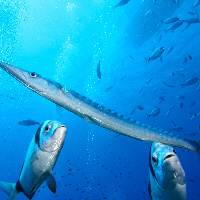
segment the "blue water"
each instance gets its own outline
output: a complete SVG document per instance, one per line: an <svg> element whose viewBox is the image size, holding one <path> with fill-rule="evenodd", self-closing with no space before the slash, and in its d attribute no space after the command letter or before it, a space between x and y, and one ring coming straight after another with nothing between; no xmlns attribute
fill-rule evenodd
<svg viewBox="0 0 200 200"><path fill-rule="evenodd" d="M180 5L168 0L157 0L159 7L153 4L152 0L136 1L132 0L127 4L121 7L113 8L119 1L98 0L88 1L58 1L44 0L28 2L24 0L8 1L1 1L0 41L1 47L0 59L20 68L31 71L35 71L45 77L50 78L103 105L127 116L169 131L173 128L172 120L178 126L184 127L182 131L175 133L193 140L200 140L200 119L197 117L191 120L191 113L198 113L200 109L200 91L196 91L199 82L190 86L183 86L184 78L176 73L172 77L172 72L181 71L186 80L195 77L200 77L200 24L192 24L187 30L182 31L186 25L185 23L173 32L164 32L170 25L158 25L159 21L171 17L178 17L182 19L193 18L187 11L193 11L192 6L195 0L180 0ZM10 182L17 182L30 141L39 126L20 126L18 122L25 119L30 119L40 122L50 119L61 121L66 125L68 130L65 143L54 170L57 186L57 191L55 195L50 192L45 183L39 189L33 198L38 200L49 199L61 200L68 199L96 199L133 200L150 199L148 193L149 172L148 159L150 144L120 135L104 129L86 121L67 111L57 112L55 104L43 98L27 89L2 70L0 70L0 125L1 129L0 150L0 180ZM198 156L191 151L175 148L186 174L188 199L200 199L200 178L199 174L200 160ZM151 55L155 43L157 47L165 47L162 63L159 58L146 64L144 58ZM162 111L157 117L147 117L155 107L159 107ZM101 59L101 81L97 78L96 69L99 59ZM142 105L144 110L137 109L133 115L129 114L138 105ZM22 200L28 199L20 192L15 199ZM171 105L175 105L169 117L165 116ZM7 199L7 195L0 191L0 199ZM171 46L175 47L167 57L166 52ZM159 104L159 96L164 96L165 101ZM184 58L192 55L192 59L184 63ZM185 99L175 99L178 95L184 96ZM183 108L178 108L179 102L183 102ZM174 86L170 87L164 85L163 81ZM192 101L196 102L195 106L190 106ZM157 43L161 34L162 34L161 42ZM113 86L109 91L105 90L112 85ZM196 133L190 135L191 131ZM157 91L152 91L157 87ZM150 83L146 84L151 79Z"/></svg>

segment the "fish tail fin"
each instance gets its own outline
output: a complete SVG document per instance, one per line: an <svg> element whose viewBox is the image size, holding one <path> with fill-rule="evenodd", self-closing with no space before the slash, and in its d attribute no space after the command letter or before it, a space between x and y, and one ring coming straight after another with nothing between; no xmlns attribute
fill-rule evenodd
<svg viewBox="0 0 200 200"><path fill-rule="evenodd" d="M196 147L194 150L195 153L199 156L200 156L200 140L197 140L195 141Z"/></svg>
<svg viewBox="0 0 200 200"><path fill-rule="evenodd" d="M1 181L0 182L0 189L6 193L8 196L9 194L9 196L8 200L13 200L15 197L19 192L18 190L17 192L16 185L15 183L9 183Z"/></svg>

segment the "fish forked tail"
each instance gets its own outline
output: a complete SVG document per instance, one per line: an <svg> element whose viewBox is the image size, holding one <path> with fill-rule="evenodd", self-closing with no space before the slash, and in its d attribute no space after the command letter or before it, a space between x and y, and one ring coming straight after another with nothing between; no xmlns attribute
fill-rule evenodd
<svg viewBox="0 0 200 200"><path fill-rule="evenodd" d="M196 140L198 141L194 141L195 145L195 148L190 150L193 150L199 157L200 155L200 140Z"/></svg>
<svg viewBox="0 0 200 200"><path fill-rule="evenodd" d="M18 193L19 193L16 188L16 184L14 183L9 183L1 181L0 182L0 190L4 191L8 196L9 194L9 196L8 200L13 200Z"/></svg>

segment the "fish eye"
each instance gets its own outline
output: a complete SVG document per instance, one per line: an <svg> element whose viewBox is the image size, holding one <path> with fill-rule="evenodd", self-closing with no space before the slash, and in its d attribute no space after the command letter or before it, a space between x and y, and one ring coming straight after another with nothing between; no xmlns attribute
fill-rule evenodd
<svg viewBox="0 0 200 200"><path fill-rule="evenodd" d="M157 160L155 156L152 156L152 158L153 162L157 162Z"/></svg>
<svg viewBox="0 0 200 200"><path fill-rule="evenodd" d="M34 78L38 76L35 72L31 72L33 73L30 73L30 77Z"/></svg>
<svg viewBox="0 0 200 200"><path fill-rule="evenodd" d="M45 128L45 132L48 132L49 131L51 127L47 125Z"/></svg>
<svg viewBox="0 0 200 200"><path fill-rule="evenodd" d="M173 150L173 151L176 155L176 150L174 149Z"/></svg>

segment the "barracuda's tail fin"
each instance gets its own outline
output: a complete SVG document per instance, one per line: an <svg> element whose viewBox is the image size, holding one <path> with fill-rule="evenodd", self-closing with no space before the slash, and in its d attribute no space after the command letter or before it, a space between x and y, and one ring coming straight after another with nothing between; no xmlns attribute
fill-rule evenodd
<svg viewBox="0 0 200 200"><path fill-rule="evenodd" d="M9 194L9 196L8 200L13 200L18 193L19 193L16 188L15 185L17 184L13 183L9 183L0 181L0 189L6 193L8 196Z"/></svg>

